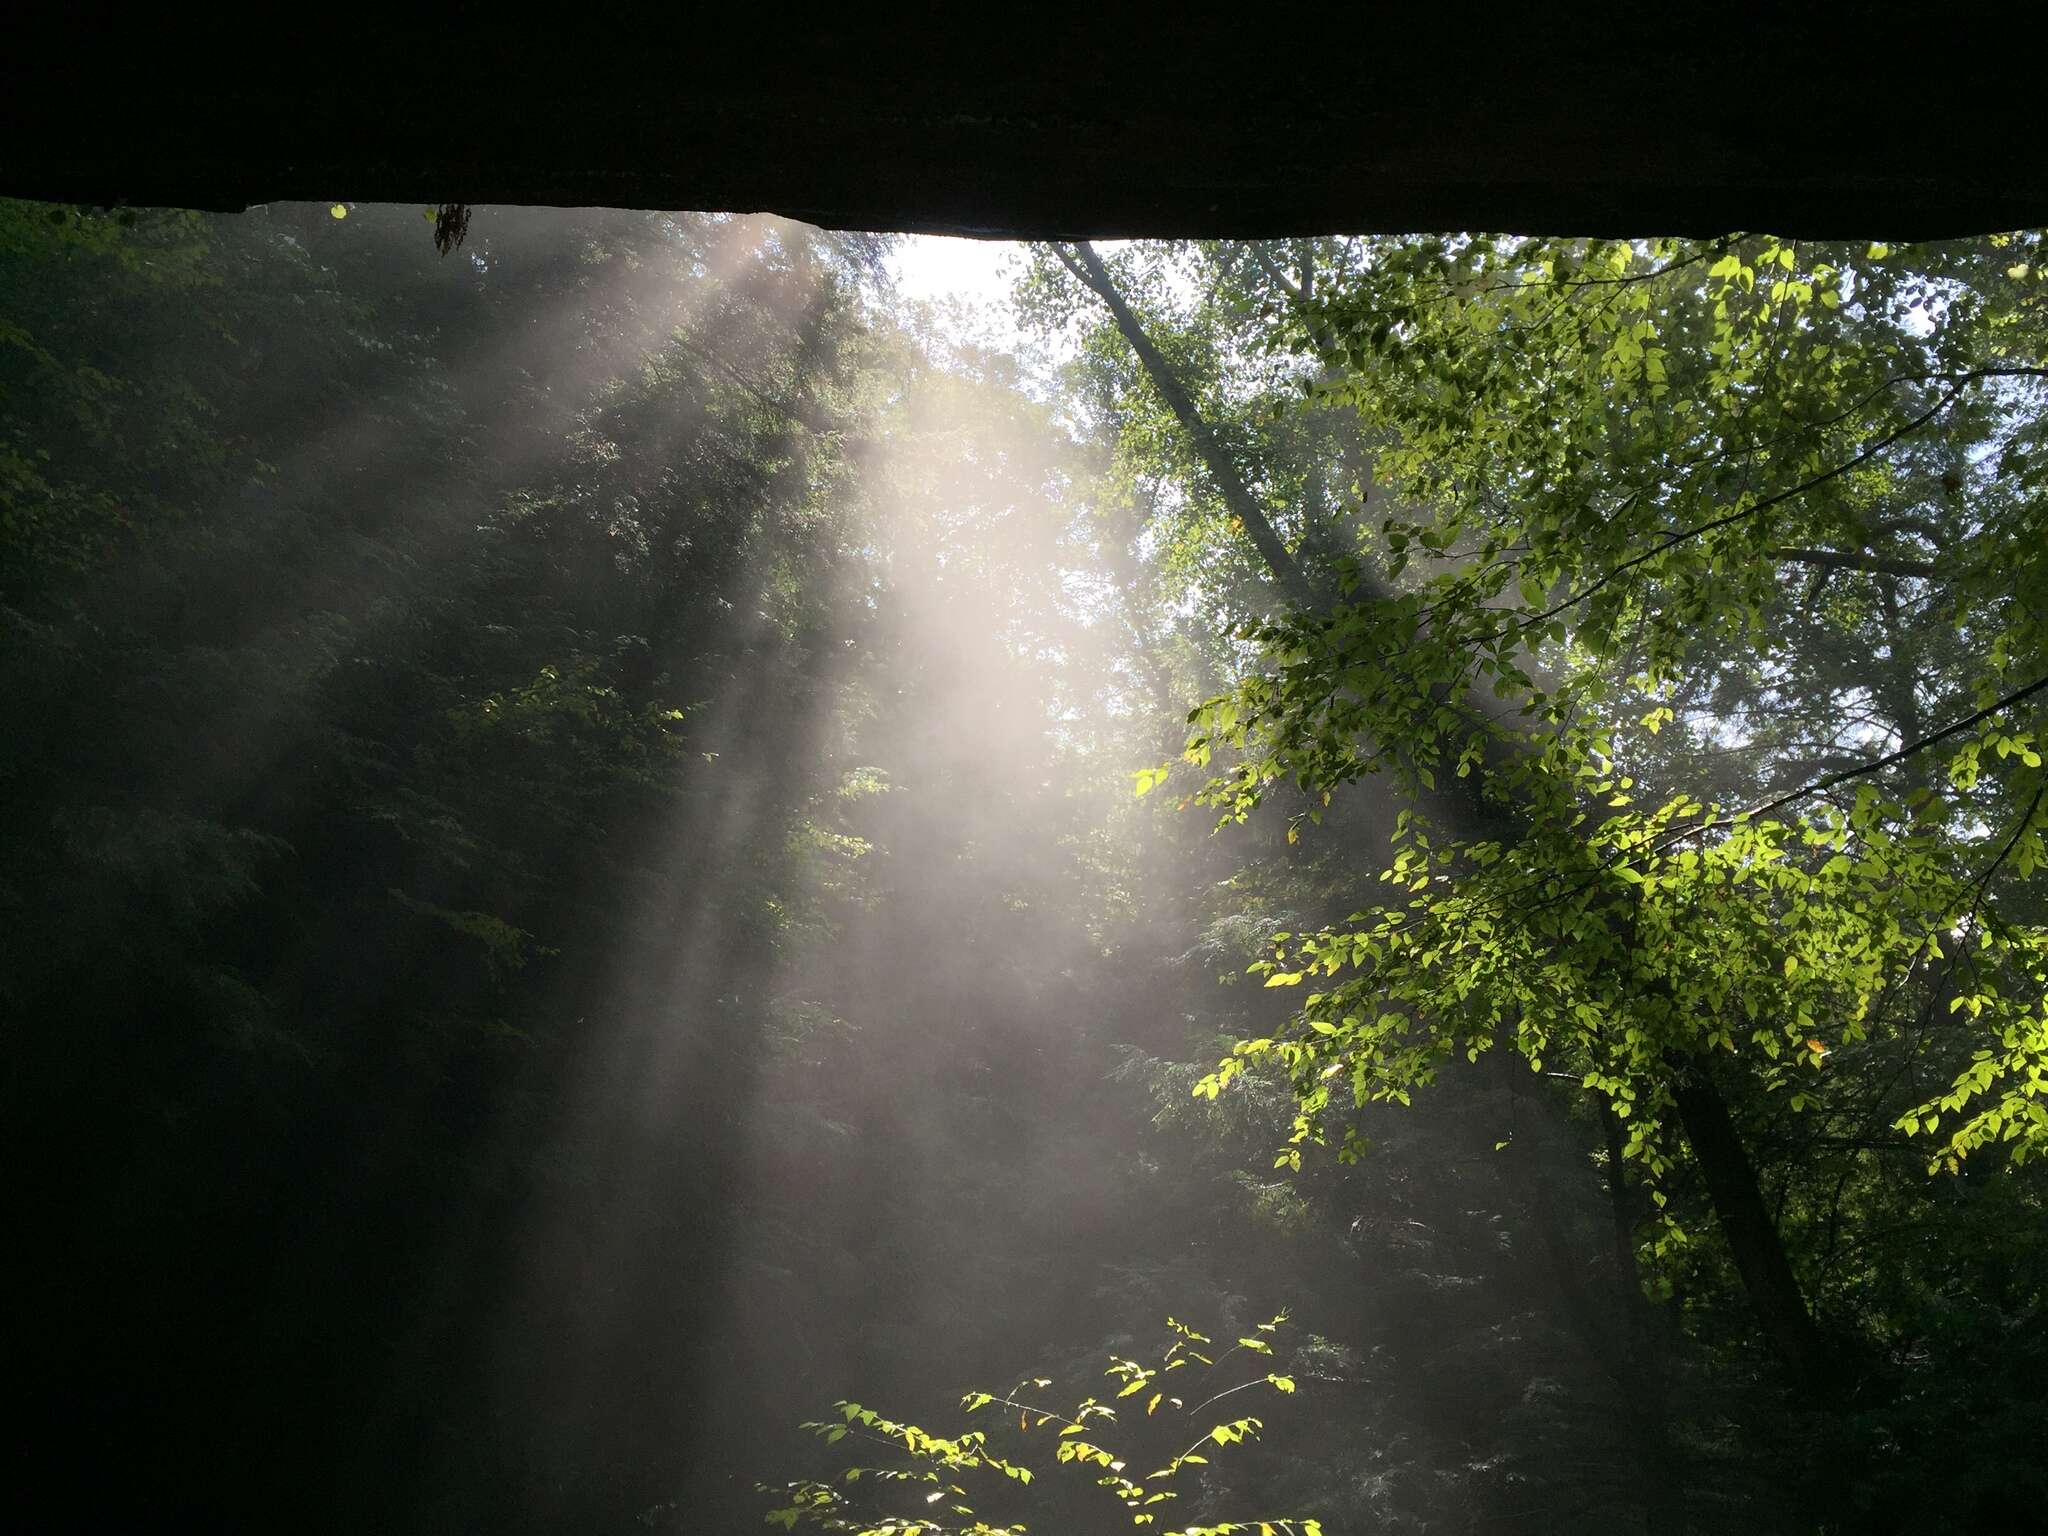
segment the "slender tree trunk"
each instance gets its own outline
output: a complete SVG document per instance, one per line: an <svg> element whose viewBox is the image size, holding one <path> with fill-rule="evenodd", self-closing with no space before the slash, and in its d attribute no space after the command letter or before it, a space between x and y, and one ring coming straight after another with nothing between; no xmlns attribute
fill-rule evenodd
<svg viewBox="0 0 2048 1536"><path fill-rule="evenodd" d="M1822 1395L1827 1388L1826 1351L1762 1193L1752 1160L1704 1061L1676 1062L1671 1091L1689 1143L1755 1317L1769 1343L1809 1394Z"/></svg>
<svg viewBox="0 0 2048 1536"><path fill-rule="evenodd" d="M1679 1120L1701 1172L1716 1219L1731 1250L1753 1315L1770 1346L1807 1392L1825 1391L1825 1351L1778 1232L1765 1204L1754 1163L1735 1126L1723 1095L1701 1062L1676 1062L1673 1097ZM1051 249L1068 271L1101 299L1150 381L1186 433L1227 507L1243 526L1289 601L1310 612L1328 608L1280 537L1170 363L1156 347L1090 244L1078 241L1071 251L1056 243ZM1462 836L1500 837L1503 814L1484 800L1470 780L1459 780L1447 796L1447 823ZM1385 587L1367 588L1368 601L1385 597Z"/></svg>
<svg viewBox="0 0 2048 1536"><path fill-rule="evenodd" d="M1235 462L1220 443L1169 363L1154 345L1089 243L1079 242L1072 253L1057 243L1051 248L1068 270L1103 301L1111 312L1120 333L1136 354L1153 386L1170 407L1232 515L1238 519L1289 600L1304 608L1318 607L1314 591L1245 482Z"/></svg>

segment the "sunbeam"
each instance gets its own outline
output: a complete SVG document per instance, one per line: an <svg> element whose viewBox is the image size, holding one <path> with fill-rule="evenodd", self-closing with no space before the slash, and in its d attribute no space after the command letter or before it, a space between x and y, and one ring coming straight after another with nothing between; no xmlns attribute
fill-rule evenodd
<svg viewBox="0 0 2048 1536"><path fill-rule="evenodd" d="M0 202L0 1034L11 1181L8 1350L21 1528L692 1533L759 1526L885 1536L1228 1532L2020 1530L2038 1522L2048 943L2041 893L2048 589L2042 236L1929 243L1393 236L1007 245L833 233L769 215L318 203L201 216Z"/></svg>

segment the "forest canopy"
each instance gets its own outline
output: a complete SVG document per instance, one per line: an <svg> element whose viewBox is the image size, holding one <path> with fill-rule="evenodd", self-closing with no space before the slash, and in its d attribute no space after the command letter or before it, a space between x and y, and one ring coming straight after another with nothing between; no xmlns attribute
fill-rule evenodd
<svg viewBox="0 0 2048 1536"><path fill-rule="evenodd" d="M2043 1507L2047 1153L2048 281L2038 232L1929 243L1414 236L1017 247L996 314L903 295L894 240L732 215L317 204L217 215L0 203L1 998L15 1192L7 1358L35 1421L16 1454L23 1501L53 1521L443 1530L1242 1531L2022 1529Z"/></svg>

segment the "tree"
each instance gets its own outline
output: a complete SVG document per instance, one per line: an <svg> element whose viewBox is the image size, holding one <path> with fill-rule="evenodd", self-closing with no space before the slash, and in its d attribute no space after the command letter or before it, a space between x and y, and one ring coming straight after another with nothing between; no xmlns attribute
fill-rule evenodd
<svg viewBox="0 0 2048 1536"><path fill-rule="evenodd" d="M2033 236L1903 253L1746 241L1616 244L1468 239L1361 242L1344 277L1311 288L1258 249L1250 262L1288 326L1281 351L1308 348L1307 406L1355 408L1378 460L1351 488L1394 509L1327 569L1325 596L1243 629L1267 662L1195 713L1189 760L1229 764L1197 796L1235 821L1284 787L1316 822L1335 791L1384 770L1419 801L1400 824L1388 877L1407 898L1275 946L1266 984L1315 986L1292 1033L1246 1041L1202 1086L1212 1095L1267 1059L1283 1067L1301 1107L1290 1161L1350 1105L1407 1097L1454 1059L1508 1043L1552 1077L1579 1084L1661 1212L1648 1249L1670 1285L1690 1241L1672 1197L1706 1196L1764 1334L1813 1391L1844 1391L1803 1292L1825 1285L1808 1221L1833 1229L1891 1123L1911 1135L1950 1126L1932 1161L1953 1171L1970 1155L2029 1159L2042 1127L2040 934L2024 882L2038 844L2038 589L2040 345ZM1781 1180L1784 1112L1821 1119L1800 1159L1831 1143L1832 1195L1811 1213ZM1104 302L1148 372L1171 369L1092 252L1060 257ZM1202 453L1210 473L1260 551L1281 540L1242 514L1244 474ZM1935 1009L1982 1010L1982 1032L1930 1029ZM1861 717L1846 733L1812 706L1823 688ZM1838 1333L1884 1326L1851 1309L1831 1318ZM1179 416L1193 414L1187 390L1154 381ZM1656 733L1689 709L1687 740Z"/></svg>
<svg viewBox="0 0 2048 1536"><path fill-rule="evenodd" d="M1732 1012L1755 1024L1764 1077L1824 1016L1854 1042L1880 996L1943 953L1942 939L1971 946L1998 1049L1974 1059L1943 1098L1902 1119L1923 1135L1944 1111L1976 1106L1938 1151L1937 1162L2006 1144L2023 1160L2048 1126L2039 1102L2039 933L1984 910L2003 847L2032 849L2038 758L2025 709L2048 684L2031 615L2039 509L2038 349L2023 288L2031 245L1990 242L1939 257L1933 275L1902 274L1879 247L1864 261L1765 242L1679 247L1491 248L1473 241L1457 259L1392 252L1331 311L1354 360L1381 345L1395 360L1339 387L1402 435L1385 468L1425 510L1383 521L1390 568L1470 528L1477 554L1432 577L1411 598L1280 640L1314 648L1293 662L1280 691L1255 684L1233 702L1248 724L1219 734L1257 745L1249 761L1210 787L1218 804L1255 802L1263 777L1325 790L1385 761L1355 737L1382 721L1419 781L1450 765L1534 809L1532 844L1401 850L1395 875L1424 892L1388 925L1298 953L1322 970L1356 969L1384 942L1431 958L1376 970L1373 989L1439 959L1431 948L1455 928L1503 917L1521 936L1447 965L1407 1001L1466 1021L1442 1039L1452 1049L1515 1031L1538 1057L1552 1034L1575 1040L1590 1088L1636 1116L1630 1151L1657 1173L1656 1126L1674 1108L1702 1156L1691 1096L1703 1047L1734 1048ZM1711 641L1733 642L1766 663L1786 643L1770 630L1783 610L1786 565L1864 570L1874 582L1932 562L1884 555L1871 546L1908 529L1932 530L1948 583L1930 602L1984 645L1949 687L1899 695L1905 717L1849 749L1849 761L1750 807L1707 805L1678 791L1650 813L1629 811L1614 740L1640 702L1652 734L1671 716L1659 701L1726 667ZM1483 734L1420 701L1445 690L1489 685L1519 702L1522 728L1489 724L1522 750L1494 753ZM1917 433L1939 433L1951 460L1985 460L1983 506L1958 506L1968 476L1952 467L1931 483L1891 451ZM1519 989L1491 968L1579 956L1547 997ZM1900 785L1892 797L1863 782L1941 748L1947 774ZM1302 1064L1318 1072L1332 1052L1356 1066L1377 1048L1311 1047ZM1338 988L1313 1007L1347 1018L1362 988ZM1978 787L1981 757L2012 761L2002 784ZM1829 809L1763 819L1841 791ZM1518 881L1564 879L1503 902ZM1390 643L1407 647L1397 669L1376 661Z"/></svg>

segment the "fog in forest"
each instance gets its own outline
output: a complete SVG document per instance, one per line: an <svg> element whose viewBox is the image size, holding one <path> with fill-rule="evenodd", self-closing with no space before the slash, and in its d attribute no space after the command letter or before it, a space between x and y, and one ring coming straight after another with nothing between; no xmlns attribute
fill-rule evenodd
<svg viewBox="0 0 2048 1536"><path fill-rule="evenodd" d="M2043 1501L2044 910L2039 886L2043 293L2034 235L1923 247L1392 238L1016 247L910 279L899 237L825 232L765 216L319 203L210 215L0 203L0 962L16 1529L530 1531L1546 1532L2018 1530Z"/></svg>

